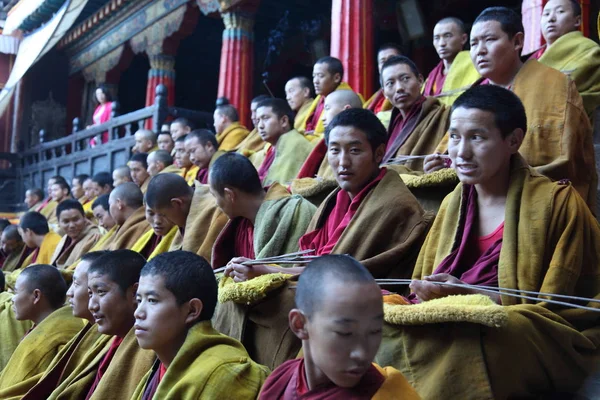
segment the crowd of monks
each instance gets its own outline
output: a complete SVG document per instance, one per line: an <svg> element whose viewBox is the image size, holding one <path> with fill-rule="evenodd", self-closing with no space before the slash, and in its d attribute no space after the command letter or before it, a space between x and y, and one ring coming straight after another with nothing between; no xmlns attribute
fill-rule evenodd
<svg viewBox="0 0 600 400"><path fill-rule="evenodd" d="M532 55L522 55L524 32L520 16L509 8L493 7L482 11L468 33L459 18L445 18L435 26L433 39L441 61L427 77L393 44L382 46L376 56L382 88L365 102L345 81L341 61L327 56L314 63L313 78L293 77L285 86L286 100L261 95L251 102L253 131L242 126L234 106L221 101L214 113L214 131L195 129L190 121L179 117L157 133L139 129L128 165L90 176L50 177L45 191L30 188L24 197L29 209L15 225L0 219L0 399L442 399L571 398L582 393L600 365L600 227L595 217L597 181L592 134L594 114L600 104L600 46L580 34L581 10L576 0L549 0L543 9L542 28L547 45Z"/></svg>

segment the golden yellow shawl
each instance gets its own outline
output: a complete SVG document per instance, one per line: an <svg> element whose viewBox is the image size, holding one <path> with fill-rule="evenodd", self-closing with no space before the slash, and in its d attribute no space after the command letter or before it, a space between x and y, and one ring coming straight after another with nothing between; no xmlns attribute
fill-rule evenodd
<svg viewBox="0 0 600 400"><path fill-rule="evenodd" d="M130 215L112 237L111 242L107 249L108 250L131 249L132 247L137 241L150 227L150 226L146 219L145 212L145 206L142 205Z"/></svg>
<svg viewBox="0 0 600 400"><path fill-rule="evenodd" d="M159 243L153 251L148 258L148 261L155 257L156 255L161 254L168 251L178 231L178 227L174 226L165 236L163 236ZM141 252L152 238L155 230L151 229L140 237L138 241L132 246L131 250L138 252Z"/></svg>
<svg viewBox="0 0 600 400"><path fill-rule="evenodd" d="M251 156L255 153L260 151L264 148L265 144L255 127L248 135L240 144L237 152L247 157Z"/></svg>
<svg viewBox="0 0 600 400"><path fill-rule="evenodd" d="M453 62L446 78L441 92L437 97L443 105L451 106L459 95L474 84L480 77L480 76L472 62L469 51L465 50L458 53Z"/></svg>
<svg viewBox="0 0 600 400"><path fill-rule="evenodd" d="M0 292L0 326L2 327L0 330L0 371L1 373L25 334L32 326L32 321L17 321L13 309L13 294L6 292Z"/></svg>
<svg viewBox="0 0 600 400"><path fill-rule="evenodd" d="M182 176L183 172L183 170L178 167L174 164L170 164L172 165L167 166L162 170L159 173L159 174L164 173L173 173Z"/></svg>
<svg viewBox="0 0 600 400"><path fill-rule="evenodd" d="M309 111L310 111L312 107L313 99L308 99L300 108L297 112L294 118L294 129L303 134L304 134L307 119L309 115Z"/></svg>
<svg viewBox="0 0 600 400"><path fill-rule="evenodd" d="M186 170L184 178L189 185L191 186L194 184L197 174L199 170L199 166L193 165L188 169Z"/></svg>
<svg viewBox="0 0 600 400"><path fill-rule="evenodd" d="M58 204L56 201L52 200L46 204L46 206L39 212L43 215L48 219L55 213L56 208Z"/></svg>
<svg viewBox="0 0 600 400"><path fill-rule="evenodd" d="M317 95L310 105L310 107L307 112L307 115L301 128L299 132L306 134L306 124L308 120L314 113L317 107L323 96L321 95ZM315 130L312 135L320 137L324 134L325 129L324 128L323 122L320 115L314 117L318 118L318 122L316 126ZM335 90L353 90L350 85L345 82L341 82ZM361 95L357 93L362 100L363 100Z"/></svg>
<svg viewBox="0 0 600 400"><path fill-rule="evenodd" d="M60 241L56 247L51 259L51 264L60 269L63 269L71 265L81 258L81 256L89 251L101 237L98 227L92 224L88 221L86 227L70 250L68 250L61 254L61 252L66 242L67 236L62 237Z"/></svg>
<svg viewBox="0 0 600 400"><path fill-rule="evenodd" d="M216 136L217 141L219 145L219 150L226 151L231 151L238 150L240 143L248 136L249 132L247 128L238 122L233 122L221 133Z"/></svg>

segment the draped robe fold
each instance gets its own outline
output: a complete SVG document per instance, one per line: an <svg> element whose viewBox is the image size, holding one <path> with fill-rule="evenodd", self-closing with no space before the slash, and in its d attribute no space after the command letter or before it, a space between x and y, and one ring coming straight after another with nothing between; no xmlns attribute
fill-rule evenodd
<svg viewBox="0 0 600 400"><path fill-rule="evenodd" d="M13 308L13 294L8 292L0 292L0 326L2 327L0 330L0 374L25 334L33 325L31 321L20 321L16 320Z"/></svg>
<svg viewBox="0 0 600 400"><path fill-rule="evenodd" d="M56 266L57 268L62 269L72 265L74 263L90 250L101 237L101 234L97 226L96 226L87 221L87 225L77 239L72 241L66 249L68 236L63 236L61 240L57 245L51 260L51 264Z"/></svg>
<svg viewBox="0 0 600 400"><path fill-rule="evenodd" d="M173 228L165 235L161 238L157 245L152 248L147 258L148 261L155 257L156 255L161 254L168 251L174 239L177 234L178 230L177 226L173 226ZM131 250L138 252L138 253L145 249L149 242L155 239L157 235L155 234L153 229L151 229L140 237L136 243L132 246Z"/></svg>
<svg viewBox="0 0 600 400"><path fill-rule="evenodd" d="M233 151L238 150L240 145L250 132L246 127L242 125L238 122L232 122L222 133L215 135L219 146L219 150L226 151Z"/></svg>
<svg viewBox="0 0 600 400"><path fill-rule="evenodd" d="M480 78L480 76L472 62L469 51L465 50L458 53L453 62L445 78L441 92L437 96L441 103L447 106L451 106L461 93L468 88ZM424 89L428 84L427 80L424 85ZM423 93L427 96L429 94Z"/></svg>
<svg viewBox="0 0 600 400"><path fill-rule="evenodd" d="M150 226L146 219L145 212L145 206L142 205L132 213L118 229L113 236L107 249L108 250L131 249L143 234L150 229Z"/></svg>
<svg viewBox="0 0 600 400"><path fill-rule="evenodd" d="M299 109L296 114L294 118L294 129L298 131L299 133L304 134L304 130L306 125L306 121L309 115L309 111L310 111L313 99L308 99Z"/></svg>

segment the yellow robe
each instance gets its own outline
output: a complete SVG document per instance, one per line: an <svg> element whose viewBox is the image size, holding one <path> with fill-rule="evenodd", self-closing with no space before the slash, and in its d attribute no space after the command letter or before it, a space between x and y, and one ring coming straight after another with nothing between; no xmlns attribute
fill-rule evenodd
<svg viewBox="0 0 600 400"><path fill-rule="evenodd" d="M159 172L159 174L164 173L173 173L182 176L183 172L182 169L178 168L175 164L171 164Z"/></svg>
<svg viewBox="0 0 600 400"><path fill-rule="evenodd" d="M58 204L56 201L52 200L39 212L43 215L48 219L55 213L56 208Z"/></svg>
<svg viewBox="0 0 600 400"><path fill-rule="evenodd" d="M309 111L310 111L312 107L313 99L308 99L299 109L296 114L294 118L294 129L298 131L299 133L304 134L305 131L306 121L309 115Z"/></svg>
<svg viewBox="0 0 600 400"><path fill-rule="evenodd" d="M212 327L210 321L204 321L198 323L190 328L185 341L170 365L157 388L154 399L173 399L184 400L228 398L233 399L254 399L258 396L261 387L269 373L268 368L252 361L245 349L240 342L217 332ZM131 400L141 400L149 380L158 367L158 362L153 369L147 373L140 383Z"/></svg>
<svg viewBox="0 0 600 400"><path fill-rule="evenodd" d="M221 133L216 136L217 141L219 145L219 150L226 151L234 151L239 149L240 143L248 136L249 132L247 128L242 125L238 122L233 122Z"/></svg>
<svg viewBox="0 0 600 400"><path fill-rule="evenodd" d="M379 95L383 95L383 89L379 88L363 105L363 108L368 109L368 108L376 99ZM383 112L392 110L393 106L390 101L386 98L385 98L382 106L380 112Z"/></svg>
<svg viewBox="0 0 600 400"><path fill-rule="evenodd" d="M174 226L165 236L163 236L159 243L149 256L148 261L158 255L168 251L173 241L176 236L178 231L178 227ZM132 251L141 252L152 238L154 234L154 230L150 229L139 238L137 242L133 245L131 249Z"/></svg>
<svg viewBox="0 0 600 400"><path fill-rule="evenodd" d="M84 326L84 321L79 318L73 317L71 307L66 306L55 311L47 317L24 338L15 350L11 358L0 375L0 398L19 398L35 385L58 353Z"/></svg>
<svg viewBox="0 0 600 400"><path fill-rule="evenodd" d="M443 105L451 106L458 97L464 91L473 85L480 77L480 76L472 62L470 55L470 52L465 50L458 53L453 62L447 75L441 92L437 97Z"/></svg>
<svg viewBox="0 0 600 400"><path fill-rule="evenodd" d="M17 269L21 269L25 263L27 258L24 259L22 264L18 265L22 257L28 249L24 244L25 243L20 243L19 246L14 249L9 255L4 262L2 266L2 271L6 273L11 272Z"/></svg>
<svg viewBox="0 0 600 400"><path fill-rule="evenodd" d="M256 128L254 128L248 135L240 144L237 152L247 157L249 157L263 149L266 143L263 141Z"/></svg>
<svg viewBox="0 0 600 400"><path fill-rule="evenodd" d="M65 245L67 239L66 235L63 237L56 247L50 263L60 269L63 269L71 265L81 258L81 256L89 251L101 237L98 227L92 224L88 221L86 226L78 239L72 245L70 250L67 250L61 254L62 249Z"/></svg>
<svg viewBox="0 0 600 400"><path fill-rule="evenodd" d="M83 208L86 216L88 219L92 219L94 218L93 213L92 206L97 197L94 197L94 198L90 200L85 203L82 203Z"/></svg>
<svg viewBox="0 0 600 400"><path fill-rule="evenodd" d="M575 83L582 98L584 107L589 117L593 122L595 109L600 105L600 46L592 40L583 36L582 32L577 31L564 34L549 47L540 58L539 62L567 74Z"/></svg>
<svg viewBox="0 0 600 400"><path fill-rule="evenodd" d="M537 397L546 392L572 392L577 390L587 375L594 372L600 364L600 329L597 312L552 305L502 295L502 305L508 315L507 325L497 328L476 324L448 322L414 326L385 324L383 342L375 361L400 369L424 398L457 398L496 399ZM600 289L600 228L583 201L570 184L552 182L528 166L522 157L516 155L511 162L511 174L505 212L503 240L498 267L499 287L599 299ZM420 252L413 278L418 279L433 273L438 266L457 246L456 238L460 215L463 188L461 183L444 201L436 220ZM590 302L589 307L598 307Z"/></svg>
<svg viewBox="0 0 600 400"><path fill-rule="evenodd" d="M119 228L111 239L111 242L107 248L108 250L131 249L137 241L150 227L150 226L146 219L145 212L145 206L141 206L131 214Z"/></svg>
<svg viewBox="0 0 600 400"><path fill-rule="evenodd" d="M200 167L194 165L190 167L190 168L186 170L184 178L189 185L191 186L193 185Z"/></svg>
<svg viewBox="0 0 600 400"><path fill-rule="evenodd" d="M0 373L1 373L25 334L32 326L32 321L18 321L16 320L13 308L13 294L8 292L0 292L0 326L2 327L0 330Z"/></svg>
<svg viewBox="0 0 600 400"><path fill-rule="evenodd" d="M151 179L149 176L142 184L140 187L141 192L144 194L146 193L149 183Z"/></svg>
<svg viewBox="0 0 600 400"><path fill-rule="evenodd" d="M322 99L322 95L317 95L311 104L307 112L307 116L305 120L303 125L300 130L303 134L307 135L306 130L306 124L308 120L314 113L321 99ZM317 136L317 138L321 138L325 131L324 125L320 115L314 117L319 119L314 132L310 133L310 135ZM353 90L350 85L342 81L335 90ZM361 99L363 102L362 96L357 93Z"/></svg>

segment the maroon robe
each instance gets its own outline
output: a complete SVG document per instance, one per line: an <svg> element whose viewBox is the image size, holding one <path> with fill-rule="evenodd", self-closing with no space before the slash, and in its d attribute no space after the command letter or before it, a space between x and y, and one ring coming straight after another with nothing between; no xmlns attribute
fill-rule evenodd
<svg viewBox="0 0 600 400"><path fill-rule="evenodd" d="M432 70L428 76L423 93L424 96L436 96L442 93L443 88L447 75L444 75L444 65L443 61L439 61L441 62Z"/></svg>
<svg viewBox="0 0 600 400"><path fill-rule="evenodd" d="M241 217L237 217L227 223L217 238L213 247L212 256L212 267L215 269L225 266L230 260L236 257L243 257L251 259L255 259L255 254L253 241L254 235L254 227L248 219Z"/></svg>
<svg viewBox="0 0 600 400"><path fill-rule="evenodd" d="M123 341L123 338L115 337L112 342L110 347L103 359L100 365L96 375L95 380L87 395L85 400L89 400L93 394L99 383L102 377L107 370L118 348Z"/></svg>
<svg viewBox="0 0 600 400"><path fill-rule="evenodd" d="M276 150L274 146L272 146L267 150L265 158L259 168L258 171L259 178L262 184L264 182L269 170L275 159L275 156Z"/></svg>
<svg viewBox="0 0 600 400"><path fill-rule="evenodd" d="M315 131L317 126L319 122L319 118L321 117L324 107L325 96L321 96L318 104L313 113L307 118L305 132L309 133Z"/></svg>
<svg viewBox="0 0 600 400"><path fill-rule="evenodd" d="M384 158L383 159L383 164L394 158L397 152L410 136L419 122L426 97L422 96L416 100L407 112L405 118L397 108L393 108L390 125L388 129L388 141Z"/></svg>
<svg viewBox="0 0 600 400"><path fill-rule="evenodd" d="M303 164L297 176L297 179L308 178L315 178L321 165L323 161L327 155L327 146L325 143L325 139L321 139L313 149Z"/></svg>
<svg viewBox="0 0 600 400"><path fill-rule="evenodd" d="M209 177L208 171L209 171L208 167L200 169L199 170L197 174L196 179L196 180L200 182L202 184L208 184L208 175Z"/></svg>

